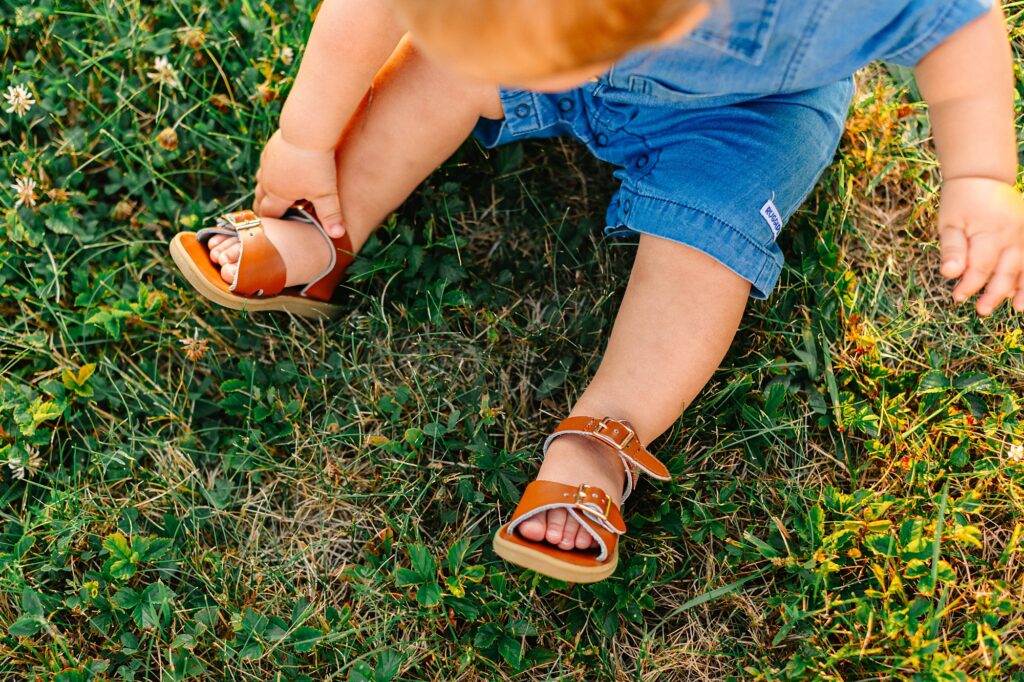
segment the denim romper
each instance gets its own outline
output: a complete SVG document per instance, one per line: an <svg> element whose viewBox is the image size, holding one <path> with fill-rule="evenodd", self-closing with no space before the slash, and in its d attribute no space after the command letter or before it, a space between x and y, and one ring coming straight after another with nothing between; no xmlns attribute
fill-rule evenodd
<svg viewBox="0 0 1024 682"><path fill-rule="evenodd" d="M474 134L486 148L521 139L570 135L580 140L599 158L617 167L614 174L621 182L607 209L605 235L614 237L646 233L686 244L714 258L751 283L751 298L766 299L778 280L785 259L775 241L784 225L809 194L835 154L853 94L853 72L876 59L911 67L951 34L992 8L994 0L727 0L716 5L708 17L690 34L674 44L628 54L604 75L573 90L554 94L502 88L503 120L480 119Z"/></svg>

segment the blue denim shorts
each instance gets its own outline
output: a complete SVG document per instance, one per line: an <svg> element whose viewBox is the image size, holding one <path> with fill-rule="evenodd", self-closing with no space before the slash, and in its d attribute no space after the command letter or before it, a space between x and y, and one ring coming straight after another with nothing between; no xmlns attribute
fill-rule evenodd
<svg viewBox="0 0 1024 682"><path fill-rule="evenodd" d="M648 234L685 244L709 255L751 283L751 298L767 299L781 274L784 258L775 241L784 225L806 198L835 154L854 90L852 77L818 88L787 94L776 94L747 100L695 98L693 103L638 99L634 93L621 93L602 80L590 82L574 90L557 94L507 89L500 91L505 117L501 120L481 119L473 133L484 146L492 147L517 140L568 135L582 142L597 157L617 167L613 174L622 182L607 208L605 234L614 237Z"/></svg>
<svg viewBox="0 0 1024 682"><path fill-rule="evenodd" d="M598 157L616 166L621 185L608 207L606 234L612 236L645 233L673 240L703 251L752 283L751 297L767 299L781 272L784 259L775 241L788 219L808 195L835 153L853 92L852 74L874 59L912 67L946 38L993 7L993 0L886 0L791 2L784 0L730 0L716 3L701 25L677 42L629 53L600 78L565 94L544 94L512 89L500 91L505 115L502 121L481 120L474 134L486 147L528 138L568 135L579 139Z"/></svg>

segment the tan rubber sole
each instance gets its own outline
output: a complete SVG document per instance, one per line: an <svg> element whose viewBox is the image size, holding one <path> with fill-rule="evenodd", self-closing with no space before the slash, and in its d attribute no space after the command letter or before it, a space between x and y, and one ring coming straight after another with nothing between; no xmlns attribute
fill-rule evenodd
<svg viewBox="0 0 1024 682"><path fill-rule="evenodd" d="M179 234L174 237L170 244L170 253L176 265L190 285L202 296L219 305L230 309L254 312L279 311L316 319L336 319L344 313L346 306L295 296L282 295L263 297L244 297L221 289L208 281L201 271L197 268L189 254L181 243Z"/></svg>
<svg viewBox="0 0 1024 682"><path fill-rule="evenodd" d="M596 566L582 566L568 563L553 557L541 551L522 546L503 537L502 529L498 529L493 540L493 548L498 556L512 563L559 580L575 583L590 583L602 580L614 573L618 562L618 547L616 546L608 560L603 564Z"/></svg>

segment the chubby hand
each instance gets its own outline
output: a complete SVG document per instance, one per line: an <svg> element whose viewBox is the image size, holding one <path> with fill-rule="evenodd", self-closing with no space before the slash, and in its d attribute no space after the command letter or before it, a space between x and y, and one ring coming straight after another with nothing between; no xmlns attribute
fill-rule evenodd
<svg viewBox="0 0 1024 682"><path fill-rule="evenodd" d="M1024 312L1024 199L1012 185L997 180L984 178L957 178L943 183L938 216L942 264L939 272L947 278L961 278L952 291L953 299L961 303L984 287L985 291L976 302L977 313L988 316L1006 299L1010 299L1016 312Z"/></svg>
<svg viewBox="0 0 1024 682"><path fill-rule="evenodd" d="M286 140L279 128L269 139L261 155L260 167L256 175L257 182L253 210L261 216L279 217L297 200L306 199L312 202L321 222L332 238L344 235L344 223L338 194L336 165L334 149L322 150L306 149L295 145Z"/></svg>

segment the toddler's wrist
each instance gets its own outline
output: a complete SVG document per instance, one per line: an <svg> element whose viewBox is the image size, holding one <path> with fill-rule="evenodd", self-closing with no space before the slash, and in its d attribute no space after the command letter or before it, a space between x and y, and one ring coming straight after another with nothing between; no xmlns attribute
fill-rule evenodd
<svg viewBox="0 0 1024 682"><path fill-rule="evenodd" d="M329 153L333 154L334 146L318 146L308 142L300 136L296 136L286 133L283 128L278 128L278 135L283 142L296 151L312 154L325 154Z"/></svg>
<svg viewBox="0 0 1024 682"><path fill-rule="evenodd" d="M986 168L979 167L971 168L955 168L941 167L943 184L964 180L989 180L1007 184L1013 186L1016 182L1018 168L1016 164L1011 167L1003 164Z"/></svg>

